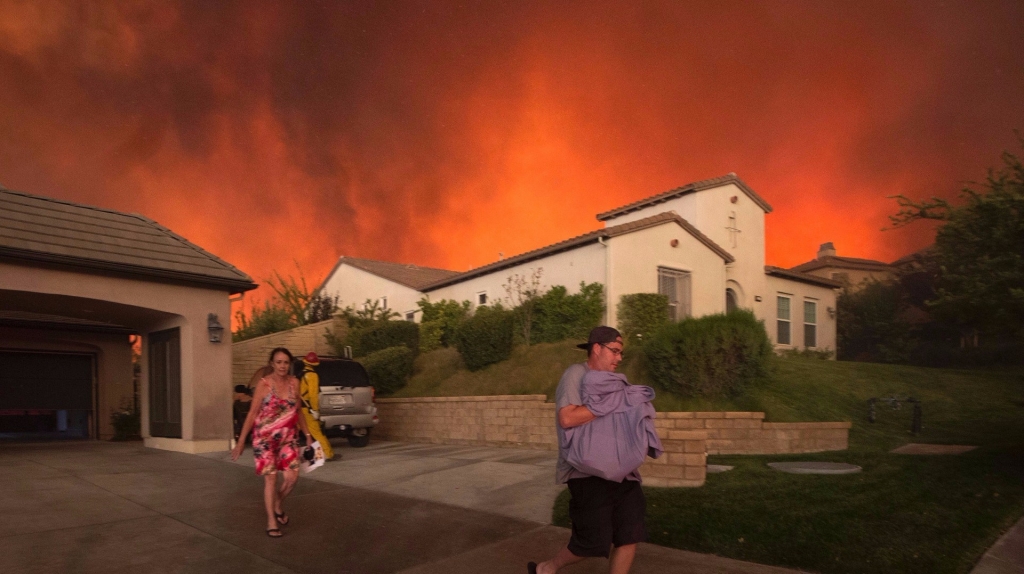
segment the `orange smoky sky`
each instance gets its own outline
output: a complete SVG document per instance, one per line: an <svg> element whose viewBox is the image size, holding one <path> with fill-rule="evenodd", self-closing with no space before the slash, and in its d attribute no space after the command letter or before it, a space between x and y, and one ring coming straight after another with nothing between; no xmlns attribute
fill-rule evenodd
<svg viewBox="0 0 1024 574"><path fill-rule="evenodd" d="M144 214L238 266L262 283L275 269L293 275L296 262L315 285L341 254L462 270L598 228L594 214L699 179L735 172L775 207L767 226L768 263L787 267L810 259L823 241L834 241L841 255L890 260L932 242L933 227L921 226L882 232L896 206L890 195L953 197L966 182L982 180L1004 150L1021 151L1014 130L1024 128L1024 4L1018 1L906 2L385 2L56 2L0 0L0 184L11 189Z"/></svg>

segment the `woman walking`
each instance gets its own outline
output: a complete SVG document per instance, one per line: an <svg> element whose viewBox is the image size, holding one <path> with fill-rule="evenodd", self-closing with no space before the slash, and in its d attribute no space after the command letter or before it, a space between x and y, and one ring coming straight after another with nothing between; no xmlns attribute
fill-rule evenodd
<svg viewBox="0 0 1024 574"><path fill-rule="evenodd" d="M311 440L304 417L300 416L298 408L299 380L289 374L293 359L291 353L282 347L271 350L269 364L272 372L260 380L256 387L248 414L242 427L238 441L231 454L232 460L236 460L243 450L248 432L253 431L252 442L256 474L264 477L264 499L267 516L267 535L276 538L282 536L281 526L287 525L290 519L284 512L282 503L294 488L298 478L299 452L297 441L297 430L303 430L307 446ZM284 475L279 487L277 479L278 470Z"/></svg>

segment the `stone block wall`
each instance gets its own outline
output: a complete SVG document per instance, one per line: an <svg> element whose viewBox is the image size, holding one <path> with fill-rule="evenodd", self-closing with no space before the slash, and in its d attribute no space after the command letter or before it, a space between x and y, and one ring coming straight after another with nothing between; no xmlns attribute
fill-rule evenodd
<svg viewBox="0 0 1024 574"><path fill-rule="evenodd" d="M658 412L655 423L666 453L660 459L648 459L640 470L646 485L666 487L701 486L706 481L706 454L778 454L847 449L850 422L794 423L765 423L761 412ZM390 398L377 400L380 422L374 431L375 436L388 440L441 444L509 447L557 450L554 403L547 402L545 395L508 395L497 396Z"/></svg>
<svg viewBox="0 0 1024 574"><path fill-rule="evenodd" d="M697 430L705 431L707 436L707 454L780 454L803 453L844 450L848 448L849 422L823 422L767 423L763 421L765 414L761 412L668 412L658 414L655 424L659 430L659 436L670 437L675 433Z"/></svg>
<svg viewBox="0 0 1024 574"><path fill-rule="evenodd" d="M336 317L330 320L311 324L284 331L233 343L232 348L232 385L246 384L258 368L267 364L269 351L277 347L285 347L297 357L303 356L309 352L315 352L319 355L332 355L334 351L327 342L324 335L329 330L337 337L343 338L347 332L347 323L342 317Z"/></svg>

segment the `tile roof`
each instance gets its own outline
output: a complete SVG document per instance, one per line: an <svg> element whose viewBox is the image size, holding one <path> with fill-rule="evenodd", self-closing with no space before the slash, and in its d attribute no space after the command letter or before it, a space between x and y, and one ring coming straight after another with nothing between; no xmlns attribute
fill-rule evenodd
<svg viewBox="0 0 1024 574"><path fill-rule="evenodd" d="M839 288L843 287L843 283L829 279L796 271L781 268L773 266L765 266L765 272L766 274L805 283L834 288Z"/></svg>
<svg viewBox="0 0 1024 574"><path fill-rule="evenodd" d="M604 221L660 203L668 201L684 195L729 184L734 184L767 213L772 211L771 206L747 185L734 173L730 173L724 176L698 181L631 203L627 205L604 212L597 215L598 221Z"/></svg>
<svg viewBox="0 0 1024 574"><path fill-rule="evenodd" d="M328 275L321 288L343 263L386 279L414 289L419 290L426 286L441 280L460 274L460 272L414 265L342 256Z"/></svg>
<svg viewBox="0 0 1024 574"><path fill-rule="evenodd" d="M883 262L875 260L828 255L798 265L790 268L791 271L802 272L807 272L823 268L831 267L854 270L873 271L893 271L892 266Z"/></svg>
<svg viewBox="0 0 1024 574"><path fill-rule="evenodd" d="M608 238L626 234L671 222L676 223L719 256L728 264L735 261L732 255L709 238L687 221L674 212L665 212L653 216L619 225L604 228L581 235L541 248L470 270L425 286L421 291L429 291L457 283L561 252L577 248L597 241L602 238Z"/></svg>
<svg viewBox="0 0 1024 574"><path fill-rule="evenodd" d="M138 214L130 214L0 188L0 258L14 260L53 264L95 271L119 273L151 279L178 281L222 288L237 293L254 289L256 285L249 276L233 266L153 221Z"/></svg>

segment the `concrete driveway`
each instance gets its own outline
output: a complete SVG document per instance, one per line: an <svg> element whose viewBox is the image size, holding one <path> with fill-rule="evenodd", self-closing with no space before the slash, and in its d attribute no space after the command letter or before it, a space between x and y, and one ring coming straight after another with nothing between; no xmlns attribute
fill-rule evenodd
<svg viewBox="0 0 1024 574"><path fill-rule="evenodd" d="M377 443L362 451L338 444L343 459L331 462L301 480L286 507L293 521L279 540L265 537L260 480L252 474L250 456L233 464L224 462L225 454L195 456L143 448L140 444L92 442L0 443L0 564L0 572L200 572L204 574L245 572L456 573L523 574L526 562L552 555L568 538L568 530L549 525L550 502L559 490L552 484L551 453L524 451ZM633 573L683 572L727 574L783 573L792 571L641 544ZM592 559L563 572L607 572L606 561Z"/></svg>

